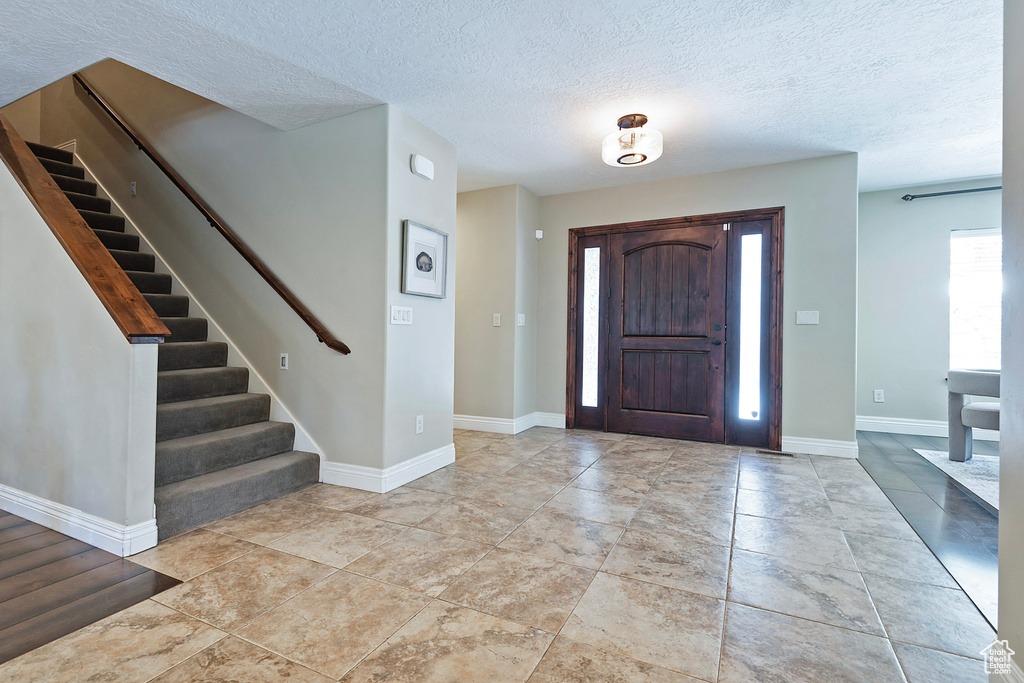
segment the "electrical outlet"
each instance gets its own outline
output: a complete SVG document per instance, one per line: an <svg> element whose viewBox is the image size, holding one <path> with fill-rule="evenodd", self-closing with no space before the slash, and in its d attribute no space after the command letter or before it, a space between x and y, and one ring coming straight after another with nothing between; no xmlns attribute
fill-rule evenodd
<svg viewBox="0 0 1024 683"><path fill-rule="evenodd" d="M517 314L517 326L525 326L526 324L526 318L525 314Z"/></svg>
<svg viewBox="0 0 1024 683"><path fill-rule="evenodd" d="M873 399L875 403L885 403L884 390L878 389L873 390Z"/></svg>
<svg viewBox="0 0 1024 683"><path fill-rule="evenodd" d="M137 196L137 182L135 181L131 181L130 186L130 196L134 197Z"/></svg>
<svg viewBox="0 0 1024 683"><path fill-rule="evenodd" d="M415 434L422 434L424 430L424 419L423 415L416 416L415 429Z"/></svg>
<svg viewBox="0 0 1024 683"><path fill-rule="evenodd" d="M492 323L494 327L500 327L501 325L501 316L499 313L495 313L494 315L493 313L493 323Z"/></svg>
<svg viewBox="0 0 1024 683"><path fill-rule="evenodd" d="M282 370L288 370L289 366L289 357L288 353L280 353L280 359L279 368Z"/></svg>

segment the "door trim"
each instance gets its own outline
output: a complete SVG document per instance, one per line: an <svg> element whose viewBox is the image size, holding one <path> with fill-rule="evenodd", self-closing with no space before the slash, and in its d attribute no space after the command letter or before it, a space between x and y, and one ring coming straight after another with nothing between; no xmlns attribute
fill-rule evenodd
<svg viewBox="0 0 1024 683"><path fill-rule="evenodd" d="M771 220L770 250L771 266L769 281L769 351L770 381L768 393L770 405L769 426L769 449L781 450L782 375L783 285L784 206L757 209L575 228L569 230L569 250L566 361L566 428L575 428L577 316L578 244L580 239L587 236L688 227L709 223L727 223L766 220Z"/></svg>

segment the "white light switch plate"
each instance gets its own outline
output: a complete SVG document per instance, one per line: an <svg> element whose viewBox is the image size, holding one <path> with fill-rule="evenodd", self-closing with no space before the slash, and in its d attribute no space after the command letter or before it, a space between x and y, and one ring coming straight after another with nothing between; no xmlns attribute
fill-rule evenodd
<svg viewBox="0 0 1024 683"><path fill-rule="evenodd" d="M390 323L393 325L412 325L412 307L391 306L391 310Z"/></svg>
<svg viewBox="0 0 1024 683"><path fill-rule="evenodd" d="M525 326L526 324L526 318L525 314L517 314L517 326Z"/></svg>
<svg viewBox="0 0 1024 683"><path fill-rule="evenodd" d="M884 403L885 401L884 394L884 390L878 389L873 390L873 399L875 403Z"/></svg>
<svg viewBox="0 0 1024 683"><path fill-rule="evenodd" d="M819 311L797 311L796 318L796 325L819 325Z"/></svg>
<svg viewBox="0 0 1024 683"><path fill-rule="evenodd" d="M496 313L494 314L493 315L493 323L492 323L494 327L500 327L501 325L501 315L497 313Z"/></svg>

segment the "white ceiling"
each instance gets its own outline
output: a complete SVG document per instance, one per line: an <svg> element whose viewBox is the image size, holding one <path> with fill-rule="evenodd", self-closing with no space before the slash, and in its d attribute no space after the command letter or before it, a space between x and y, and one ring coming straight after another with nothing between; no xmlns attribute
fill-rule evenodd
<svg viewBox="0 0 1024 683"><path fill-rule="evenodd" d="M279 128L296 128L388 101L458 145L460 191L516 183L543 195L765 164L850 151L859 152L862 191L997 174L1001 171L1002 2L996 0L394 0L390 2L333 0L6 0L0 34L0 103L6 103L96 61L112 57ZM600 162L600 143L619 115L641 111L665 134L665 154L659 162L637 169L613 169Z"/></svg>

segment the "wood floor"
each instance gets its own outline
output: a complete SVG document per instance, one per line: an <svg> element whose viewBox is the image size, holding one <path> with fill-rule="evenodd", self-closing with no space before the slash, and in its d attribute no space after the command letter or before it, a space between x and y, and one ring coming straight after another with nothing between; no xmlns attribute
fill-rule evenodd
<svg viewBox="0 0 1024 683"><path fill-rule="evenodd" d="M177 584L177 580L11 514L0 511L0 664L130 606Z"/></svg>

